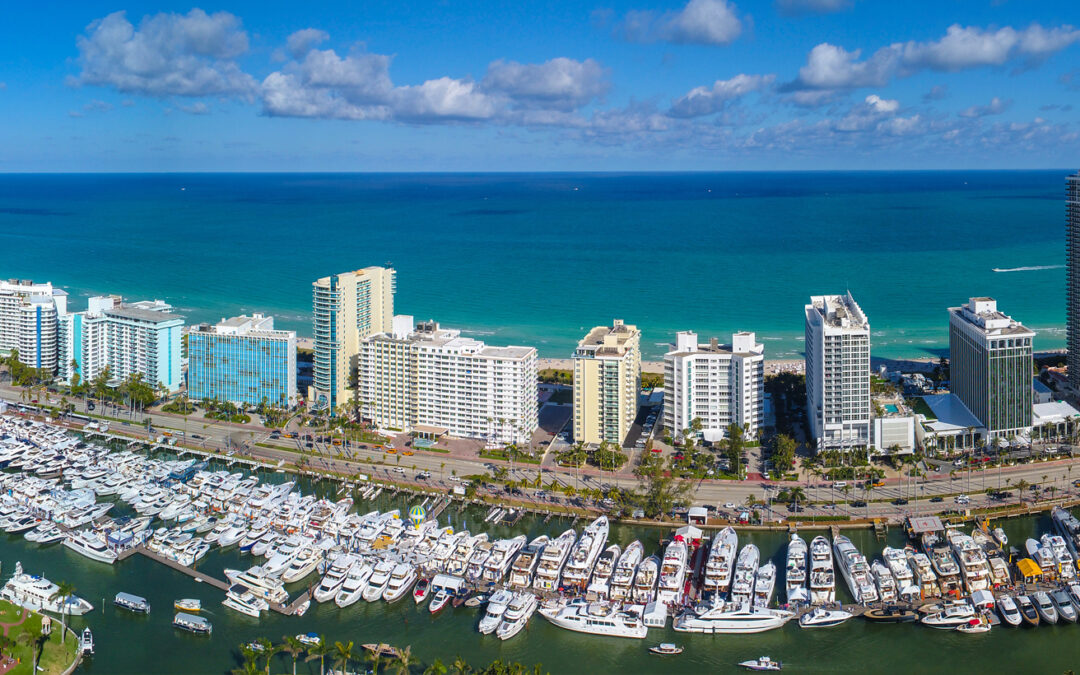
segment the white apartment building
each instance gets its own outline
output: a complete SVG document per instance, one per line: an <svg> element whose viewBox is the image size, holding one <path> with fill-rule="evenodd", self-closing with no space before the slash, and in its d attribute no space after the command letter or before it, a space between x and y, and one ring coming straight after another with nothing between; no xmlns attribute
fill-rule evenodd
<svg viewBox="0 0 1080 675"><path fill-rule="evenodd" d="M58 321L67 311L68 294L64 291L53 287L51 283L37 284L30 281L12 280L0 283L0 355L7 356L17 349L20 363L55 374L59 357L58 336Z"/></svg>
<svg viewBox="0 0 1080 675"><path fill-rule="evenodd" d="M397 316L392 320L392 332L373 335L362 341L357 378L359 402L362 416L381 429L423 432L432 435L448 434L459 437L483 439L490 446L510 444L527 445L538 425L537 354L535 348L518 346L496 347L460 335L460 331L443 329L434 321L415 324L412 316Z"/></svg>
<svg viewBox="0 0 1080 675"><path fill-rule="evenodd" d="M722 345L713 337L708 344L699 344L696 332L677 332L675 348L664 356L664 427L675 436L681 436L685 430L692 428L694 420L701 420L701 437L710 442L721 440L732 423L739 425L747 438L755 437L764 420L764 345L756 342L756 335L752 332L734 333L730 344Z"/></svg>
<svg viewBox="0 0 1080 675"><path fill-rule="evenodd" d="M181 386L181 332L183 317L170 313L172 307L160 300L123 303L118 296L101 296L89 298L87 311L67 314L60 323L60 377L70 384L73 373L78 372L82 382L90 382L108 366L112 383L119 383L134 373L141 373L144 381L156 389L162 384L168 392L176 392Z"/></svg>
<svg viewBox="0 0 1080 675"><path fill-rule="evenodd" d="M641 367L640 344L640 333L635 326L626 324L617 318L611 326L596 326L579 343L574 353L573 432L575 441L595 445L605 442L619 446L623 443L637 414Z"/></svg>
<svg viewBox="0 0 1080 675"><path fill-rule="evenodd" d="M849 292L845 295L813 296L805 308L806 391L808 415L812 436L817 442L817 450L868 448L871 442L870 347L870 327L867 317Z"/></svg>
<svg viewBox="0 0 1080 675"><path fill-rule="evenodd" d="M313 319L314 339L313 382L307 396L317 409L328 409L333 415L340 404L352 401L352 384L350 380L357 370L361 341L369 336L391 330L393 311L393 297L396 286L396 272L393 268L370 267L323 278L313 281Z"/></svg>

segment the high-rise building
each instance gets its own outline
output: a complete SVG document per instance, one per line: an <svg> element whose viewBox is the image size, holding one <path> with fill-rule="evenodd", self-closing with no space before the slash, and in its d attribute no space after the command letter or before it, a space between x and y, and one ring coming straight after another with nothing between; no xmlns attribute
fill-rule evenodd
<svg viewBox="0 0 1080 675"><path fill-rule="evenodd" d="M985 428L991 438L1026 434L1031 428L1033 397L1032 381L1033 365L1033 340L1035 333L998 310L996 300L987 297L971 298L965 306L949 308L950 330L950 379L952 391Z"/></svg>
<svg viewBox="0 0 1080 675"><path fill-rule="evenodd" d="M733 333L731 344L721 345L715 337L707 344L699 344L697 333L687 331L677 333L675 348L664 356L664 426L675 436L681 436L686 429L692 429L695 420L700 421L702 437L708 441L717 441L724 437L730 424L741 426L747 439L755 437L763 421L764 409L764 347L752 332Z"/></svg>
<svg viewBox="0 0 1080 675"><path fill-rule="evenodd" d="M203 324L193 327L188 334L188 369L187 373L188 395L192 400L214 399L244 406L257 406L264 402L272 406L290 407L296 403L296 332L274 329L273 317L255 314L225 319L215 325Z"/></svg>
<svg viewBox="0 0 1080 675"><path fill-rule="evenodd" d="M640 332L633 326L616 319L613 326L596 326L579 343L574 354L573 421L574 440L588 444L609 443L621 446L636 416L640 377Z"/></svg>
<svg viewBox="0 0 1080 675"><path fill-rule="evenodd" d="M869 447L871 438L870 359L870 327L867 317L849 292L845 295L813 296L805 308L805 360L807 410L812 438L816 440L818 450L845 450Z"/></svg>
<svg viewBox="0 0 1080 675"><path fill-rule="evenodd" d="M1067 347L1066 361L1068 368L1069 383L1074 390L1080 390L1080 171L1078 173L1067 177L1066 190L1066 235Z"/></svg>
<svg viewBox="0 0 1080 675"><path fill-rule="evenodd" d="M459 437L483 439L489 445L528 444L538 424L537 355L535 348L518 346L496 347L460 335L460 331L443 329L434 321L415 324L412 316L394 316L392 331L371 336L362 341L357 378L361 415L379 428L388 430L417 431L436 436L445 433Z"/></svg>
<svg viewBox="0 0 1080 675"><path fill-rule="evenodd" d="M20 363L54 374L57 370L59 354L58 341L58 321L67 311L68 294L64 291L53 287L51 283L37 284L30 281L13 280L0 283L0 355L7 356L17 350Z"/></svg>
<svg viewBox="0 0 1080 675"><path fill-rule="evenodd" d="M90 297L86 312L68 313L60 323L60 377L68 383L76 371L83 382L90 382L108 367L111 382L118 383L139 372L145 382L156 389L162 387L169 392L176 392L181 386L181 336L183 317L171 313L172 307L160 300L125 303L117 296Z"/></svg>
<svg viewBox="0 0 1080 675"><path fill-rule="evenodd" d="M334 415L338 406L352 399L352 378L356 372L361 341L368 336L392 330L393 299L396 283L396 274L393 268L369 267L359 270L322 278L313 283L313 315L314 340L313 383L307 395L317 409L327 408Z"/></svg>

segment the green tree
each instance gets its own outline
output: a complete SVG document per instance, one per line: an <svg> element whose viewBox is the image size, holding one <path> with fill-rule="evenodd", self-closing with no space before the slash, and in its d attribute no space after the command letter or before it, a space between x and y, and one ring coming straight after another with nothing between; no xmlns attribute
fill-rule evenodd
<svg viewBox="0 0 1080 675"><path fill-rule="evenodd" d="M670 512L673 507L687 500L693 488L691 483L678 480L670 476L665 476L661 474L655 474L648 477L641 491L635 491L630 498L632 502L637 504L648 516L653 518Z"/></svg>
<svg viewBox="0 0 1080 675"><path fill-rule="evenodd" d="M423 675L447 675L448 671L447 667L437 658L424 670Z"/></svg>
<svg viewBox="0 0 1080 675"><path fill-rule="evenodd" d="M31 647L32 663L31 673L37 673L37 665L41 650L48 638L42 631L40 622L34 621L28 623L16 640L21 644L25 644Z"/></svg>
<svg viewBox="0 0 1080 675"><path fill-rule="evenodd" d="M320 636L320 641L316 644L307 647L307 656L304 662L309 662L317 659L320 663L320 675L325 675L325 658L332 654L332 649L325 639Z"/></svg>
<svg viewBox="0 0 1080 675"><path fill-rule="evenodd" d="M297 661L300 655L304 653L306 649L306 645L294 636L284 635L283 642L280 646L280 651L289 653L292 660L292 667L293 675L296 675ZM320 636L320 642L323 642Z"/></svg>
<svg viewBox="0 0 1080 675"><path fill-rule="evenodd" d="M397 675L410 675L410 667L415 664L415 659L411 653L411 646L407 646L400 650L397 657L396 664Z"/></svg>
<svg viewBox="0 0 1080 675"><path fill-rule="evenodd" d="M66 623L66 619L70 606L69 599L75 592L75 588L73 584L62 580L57 585L56 591L50 596L50 600L59 600L63 602L60 613L62 625L61 640L61 644L64 644L67 630Z"/></svg>
<svg viewBox="0 0 1080 675"><path fill-rule="evenodd" d="M334 668L340 667L340 670L346 671L350 662L353 660L353 650L354 644L352 640L345 643L338 641L334 643Z"/></svg>
<svg viewBox="0 0 1080 675"><path fill-rule="evenodd" d="M471 667L459 654L455 659L452 665L454 675L467 675L473 671Z"/></svg>

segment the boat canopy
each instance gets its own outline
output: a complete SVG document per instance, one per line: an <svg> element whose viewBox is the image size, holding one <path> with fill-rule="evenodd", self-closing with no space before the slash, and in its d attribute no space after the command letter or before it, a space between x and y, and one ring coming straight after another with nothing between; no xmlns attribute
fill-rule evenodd
<svg viewBox="0 0 1080 675"><path fill-rule="evenodd" d="M210 627L210 622L206 618L199 616L183 613L177 613L174 618L174 623L188 623L186 624L202 627Z"/></svg>
<svg viewBox="0 0 1080 675"><path fill-rule="evenodd" d="M123 592L118 592L115 597L115 601L141 606L148 604L146 598Z"/></svg>
<svg viewBox="0 0 1080 675"><path fill-rule="evenodd" d="M433 590L444 589L449 592L456 593L462 591L466 585L465 580L461 577L444 574L438 574L433 577L430 585Z"/></svg>
<svg viewBox="0 0 1080 675"><path fill-rule="evenodd" d="M1030 558L1022 558L1017 564L1017 568L1020 573L1025 579L1038 577L1042 576L1042 569L1035 561Z"/></svg>

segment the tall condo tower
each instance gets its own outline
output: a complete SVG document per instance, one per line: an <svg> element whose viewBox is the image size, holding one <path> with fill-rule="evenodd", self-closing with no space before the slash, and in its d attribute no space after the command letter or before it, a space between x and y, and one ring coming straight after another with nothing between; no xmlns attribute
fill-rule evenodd
<svg viewBox="0 0 1080 675"><path fill-rule="evenodd" d="M1067 264L1066 269L1067 291L1067 360L1069 383L1075 389L1080 389L1080 172L1067 178L1066 201L1066 248Z"/></svg>
<svg viewBox="0 0 1080 675"><path fill-rule="evenodd" d="M637 413L637 399L640 382L640 330L617 319L612 326L599 326L592 329L579 343L574 354L573 419L574 441L600 445L603 441L620 446L628 433Z"/></svg>
<svg viewBox="0 0 1080 675"><path fill-rule="evenodd" d="M817 450L842 450L869 446L871 421L870 382L870 326L866 316L849 292L845 295L813 296L805 311L806 386L807 410L812 436L817 442Z"/></svg>

